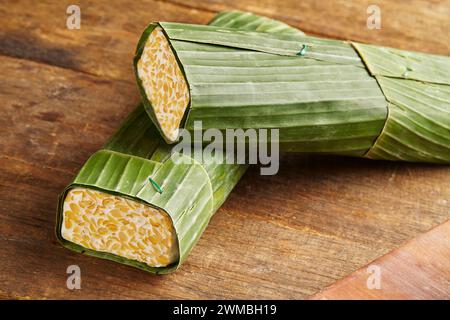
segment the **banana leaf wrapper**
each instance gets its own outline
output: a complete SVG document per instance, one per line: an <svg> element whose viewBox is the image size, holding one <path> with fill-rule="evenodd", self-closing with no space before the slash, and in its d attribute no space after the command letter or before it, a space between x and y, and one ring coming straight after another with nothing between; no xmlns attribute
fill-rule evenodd
<svg viewBox="0 0 450 320"><path fill-rule="evenodd" d="M440 56L357 43L325 39L292 33L284 34L232 29L225 26L213 26L160 22L150 24L144 32L137 46L135 60L135 72L145 109L167 142L174 143L179 137L179 128L195 131L195 121L201 121L202 129L279 129L280 151L326 153L399 161L450 163L450 57ZM166 57L175 77L158 78L159 70L168 63L153 58L160 54ZM239 25L240 21L230 21L228 26ZM174 87L176 94L171 94Z"/></svg>
<svg viewBox="0 0 450 320"><path fill-rule="evenodd" d="M226 198L246 170L246 165L216 164L213 156L206 162L199 163L192 157L179 154L175 160L170 149L162 139L141 105L130 116L121 128L103 148L90 157L70 185L66 187L59 199L57 225L57 237L64 246L74 251L115 261L155 273L166 273L174 270L184 261L206 227L210 219ZM152 248L165 241L164 246L158 250ZM79 197L79 202L72 199L67 207L69 193L73 199ZM64 222L71 223L64 234ZM138 234L140 230L145 230L142 235ZM79 232L71 232L78 227ZM148 228L154 223L158 226ZM124 207L123 212L116 212ZM142 221L142 214L147 218ZM108 246L107 241L113 239ZM108 233L102 235L102 230ZM133 220L131 215L137 216Z"/></svg>
<svg viewBox="0 0 450 320"><path fill-rule="evenodd" d="M139 105L129 116L120 128L109 140L104 147L89 158L71 183L64 190L59 198L56 227L56 236L63 246L73 251L129 265L152 273L161 274L171 272L180 266L201 236L213 214L217 211L246 170L248 165L238 164L227 164L223 160L227 155L216 152L200 162L196 161L194 156L174 152L173 147L165 142L141 105ZM286 25L267 18L244 13L234 12L217 16L211 23L217 25L226 24L236 28L257 29L270 32L302 33Z"/></svg>

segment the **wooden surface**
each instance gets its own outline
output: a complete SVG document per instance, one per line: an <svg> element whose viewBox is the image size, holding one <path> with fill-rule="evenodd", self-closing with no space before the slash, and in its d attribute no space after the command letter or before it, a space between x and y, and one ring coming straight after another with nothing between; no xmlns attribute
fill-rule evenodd
<svg viewBox="0 0 450 320"><path fill-rule="evenodd" d="M311 299L440 299L448 299L450 295L450 220L427 232L415 238L400 248L374 261L345 278L338 281L318 294L314 295ZM375 276L379 276L379 282L375 284Z"/></svg>
<svg viewBox="0 0 450 320"><path fill-rule="evenodd" d="M224 205L213 218L203 237L181 269L167 276L153 276L126 266L73 253L61 247L55 239L54 230L57 196L70 181L90 154L99 148L138 102L138 94L132 73L132 56L138 38L148 21L159 20L207 23L218 10L233 9L249 10L284 20L312 34L350 39L449 55L450 1L320 1L314 0L290 1L189 1L167 1L122 2L116 1L79 1L82 15L81 30L69 30L65 28L66 10L71 1L1 1L0 6L0 111L0 247L0 298L147 298L306 298L442 222L450 217L450 168L443 166L381 162L348 158L292 155L283 156L278 176L260 176L257 168L250 169ZM366 30L366 8L369 3L379 3L382 10L382 30ZM73 263L81 267L82 290L66 289L66 268Z"/></svg>

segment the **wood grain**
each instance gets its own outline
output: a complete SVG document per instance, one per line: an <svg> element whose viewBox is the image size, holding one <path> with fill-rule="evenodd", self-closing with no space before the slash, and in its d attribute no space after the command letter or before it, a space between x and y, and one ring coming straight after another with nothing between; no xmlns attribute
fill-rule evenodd
<svg viewBox="0 0 450 320"><path fill-rule="evenodd" d="M402 247L374 261L369 265L364 267L313 296L311 299L429 299L448 299L450 295L450 220L424 234L418 236ZM370 289L367 284L370 276L374 276L373 266L379 270L379 284L378 288L372 285Z"/></svg>
<svg viewBox="0 0 450 320"><path fill-rule="evenodd" d="M66 26L66 8L74 2L68 1L44 1L20 0L18 1L3 1L0 5L0 19L5 22L0 30L0 54L36 61L71 69L108 78L117 79L134 82L134 76L132 70L132 61L137 42L142 32L151 21L180 21L196 23L207 23L216 13L187 8L174 4L157 1L135 1L131 2L118 0L106 1L76 1L81 10L81 30L69 30Z"/></svg>
<svg viewBox="0 0 450 320"><path fill-rule="evenodd" d="M0 298L106 298L198 298L303 298L313 294L450 217L450 168L443 166L380 162L350 158L291 155L282 158L279 175L261 177L257 168L250 169L225 204L214 217L198 245L180 270L167 276L153 276L132 268L70 252L57 243L54 234L57 195L71 179L91 153L97 150L138 102L138 94L131 70L134 47L141 31L150 20L166 20L205 23L220 9L231 7L232 3L225 5L196 2L189 5L156 1L130 2L108 1L81 1L82 29L70 31L65 28L65 12L68 2L3 1L0 5L0 73L5 76L0 77L0 246ZM284 4L244 1L235 6L241 9L250 9L278 17L302 11L310 17L306 20L287 20L316 33L355 35L354 39L364 39L369 31L357 24L339 17L348 17L355 13L359 1L348 1L340 7L329 1L328 8L319 1L288 1ZM445 31L435 29L438 23L445 25L439 12L432 15L423 1L415 1L416 6L390 0L384 7L398 24L420 18L435 34L431 43L421 39L423 31L409 30L408 36L387 29L378 35L378 43L395 44L411 49L426 45L428 51L450 54L443 39ZM66 288L66 268L72 264L80 265L82 272L82 289L71 291ZM413 13L412 18L397 13L402 8ZM329 22L326 33L317 21ZM442 7L442 2L430 2L430 8ZM327 14L335 11L335 21Z"/></svg>

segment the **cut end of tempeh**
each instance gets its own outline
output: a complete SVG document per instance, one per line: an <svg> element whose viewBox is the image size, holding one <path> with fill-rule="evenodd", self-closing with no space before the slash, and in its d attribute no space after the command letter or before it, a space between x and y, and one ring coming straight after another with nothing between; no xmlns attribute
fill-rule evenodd
<svg viewBox="0 0 450 320"><path fill-rule="evenodd" d="M69 190L64 202L61 235L66 240L92 250L109 253L146 264L152 267L164 267L178 261L179 253L176 233L171 219L166 212L156 209L145 204L118 196L91 189L77 187Z"/></svg>
<svg viewBox="0 0 450 320"><path fill-rule="evenodd" d="M190 99L189 91L187 83L167 40L161 28L157 27L152 32L148 38L137 66L138 76L141 81L147 97L150 101L156 115L157 120L166 138L170 142L175 142L178 137L179 128Z"/></svg>

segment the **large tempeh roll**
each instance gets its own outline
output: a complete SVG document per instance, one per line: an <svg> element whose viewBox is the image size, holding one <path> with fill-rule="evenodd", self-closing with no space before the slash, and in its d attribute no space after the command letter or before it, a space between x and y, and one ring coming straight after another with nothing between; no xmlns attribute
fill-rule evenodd
<svg viewBox="0 0 450 320"><path fill-rule="evenodd" d="M195 121L202 121L202 129L253 128L279 128L281 151L316 152L363 156L375 159L446 163L450 163L450 57L404 51L395 49L312 37L299 34L273 34L213 26L161 22L150 24L144 32L137 47L135 59L135 72L146 110L168 143L176 143L180 127L193 131Z"/></svg>

